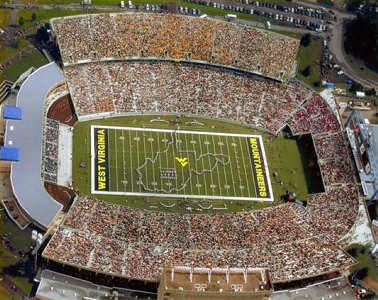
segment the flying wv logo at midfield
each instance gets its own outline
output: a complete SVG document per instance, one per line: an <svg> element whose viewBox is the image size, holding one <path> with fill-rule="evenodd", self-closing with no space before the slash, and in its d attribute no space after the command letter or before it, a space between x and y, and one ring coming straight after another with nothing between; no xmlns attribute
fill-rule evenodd
<svg viewBox="0 0 378 300"><path fill-rule="evenodd" d="M185 167L188 163L188 158L186 157L183 158L179 157L175 157L176 160L180 163L182 167Z"/></svg>

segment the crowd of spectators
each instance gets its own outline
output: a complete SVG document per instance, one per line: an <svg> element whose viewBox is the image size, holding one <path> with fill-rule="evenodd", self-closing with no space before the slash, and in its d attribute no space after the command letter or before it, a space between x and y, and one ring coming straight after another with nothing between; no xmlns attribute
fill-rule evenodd
<svg viewBox="0 0 378 300"><path fill-rule="evenodd" d="M312 96L301 109L297 110L288 123L293 134L296 135L311 133L314 135L328 133L335 133L340 131L340 124L335 114L329 107L325 101L317 94L313 94Z"/></svg>
<svg viewBox="0 0 378 300"><path fill-rule="evenodd" d="M318 159L331 159L344 158L349 156L348 146L348 142L344 136L340 131L336 133L327 133L314 136L314 140L315 148L317 153Z"/></svg>
<svg viewBox="0 0 378 300"><path fill-rule="evenodd" d="M43 157L42 178L47 181L55 183L57 182L58 164L59 135L59 122L50 118L46 118L46 123L44 127L44 139L45 141L43 149Z"/></svg>
<svg viewBox="0 0 378 300"><path fill-rule="evenodd" d="M347 232L355 222L358 212L358 204L359 192L357 187L352 184L346 184L341 186L333 187L326 193L324 193L309 195L308 200L308 205L306 209L306 217L310 226L315 234L322 234L328 237L332 240L336 241L346 234Z"/></svg>
<svg viewBox="0 0 378 300"><path fill-rule="evenodd" d="M210 117L227 119L264 128L274 133L284 126L286 120L303 102L311 96L311 92L299 84L292 82L283 85L279 83L244 73L222 69L166 62L102 62L96 63L66 67L65 72L73 101L79 116L98 113L151 112L165 112L203 115Z"/></svg>
<svg viewBox="0 0 378 300"><path fill-rule="evenodd" d="M354 171L348 157L349 156L335 160L324 161L320 163L320 166L323 178L324 184L327 186L334 185L351 183L355 182Z"/></svg>
<svg viewBox="0 0 378 300"><path fill-rule="evenodd" d="M170 14L134 13L92 14L52 19L51 23L59 45L64 65L73 64L87 60L94 61L102 59L131 59L139 58L185 60L194 60L218 65L229 66L248 71L259 73L269 77L286 80L290 77L299 43L294 39L273 33L250 27L217 20Z"/></svg>
<svg viewBox="0 0 378 300"><path fill-rule="evenodd" d="M324 133L316 135L313 135L313 139L319 162L323 180L324 186L340 185L344 184L355 183L356 179L355 172L351 158L351 153L346 139L341 132L334 133Z"/></svg>
<svg viewBox="0 0 378 300"><path fill-rule="evenodd" d="M312 196L309 201L309 207L299 209L297 205L287 203L267 209L248 212L209 215L205 214L178 214L136 209L112 204L80 196L75 202L61 227L50 241L43 254L45 258L97 272L138 279L156 281L165 265L178 265L200 267L259 267L268 268L271 272L273 281L281 281L297 279L345 269L355 262L329 239L324 239L325 234L334 238L346 232L353 223L356 214L355 209L358 202L358 190L352 187L352 194L349 188L342 187L333 190L328 193Z"/></svg>

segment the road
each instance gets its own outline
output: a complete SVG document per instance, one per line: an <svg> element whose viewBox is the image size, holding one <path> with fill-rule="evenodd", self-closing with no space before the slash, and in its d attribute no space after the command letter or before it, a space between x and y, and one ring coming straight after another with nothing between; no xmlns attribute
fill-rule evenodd
<svg viewBox="0 0 378 300"><path fill-rule="evenodd" d="M344 20L351 19L355 18L355 15L340 10L336 8L331 8L337 18L337 22L333 22L332 29L332 33L330 39L329 48L335 59L340 67L344 71L345 75L357 82L358 82L367 87L372 87L378 90L378 81L374 80L370 78L361 76L362 75L357 73L354 69L349 63L347 58L343 50L343 33L344 35L343 26ZM314 3L310 4L299 0L292 1L298 4L310 6L314 8L318 9L322 6Z"/></svg>
<svg viewBox="0 0 378 300"><path fill-rule="evenodd" d="M0 278L0 282L1 286L5 289L13 296L14 296L18 297L22 299L28 295L19 287L14 284L14 282L13 282L5 276L4 276Z"/></svg>

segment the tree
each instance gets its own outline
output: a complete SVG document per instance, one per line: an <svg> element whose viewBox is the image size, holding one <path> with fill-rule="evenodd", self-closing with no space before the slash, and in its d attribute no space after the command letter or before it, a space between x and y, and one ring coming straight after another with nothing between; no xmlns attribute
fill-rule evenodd
<svg viewBox="0 0 378 300"><path fill-rule="evenodd" d="M17 49L19 46L19 41L18 40L14 40L10 42L9 46L14 49Z"/></svg>
<svg viewBox="0 0 378 300"><path fill-rule="evenodd" d="M367 275L368 273L368 269L365 267L361 269L356 272L355 277L360 280L364 279Z"/></svg>
<svg viewBox="0 0 378 300"><path fill-rule="evenodd" d="M357 13L357 18L349 22L346 27L345 49L353 55L362 59L371 69L378 69L378 3L368 3Z"/></svg>
<svg viewBox="0 0 378 300"><path fill-rule="evenodd" d="M300 45L302 45L304 47L310 46L309 45L311 42L311 34L308 33L303 36L302 37L300 41Z"/></svg>
<svg viewBox="0 0 378 300"><path fill-rule="evenodd" d="M31 21L33 22L36 21L37 17L37 16L34 11L31 17Z"/></svg>
<svg viewBox="0 0 378 300"><path fill-rule="evenodd" d="M49 35L46 28L42 26L43 27L40 27L37 31L36 36L35 36L37 40L38 41L43 44L44 43L48 42L49 40Z"/></svg>
<svg viewBox="0 0 378 300"><path fill-rule="evenodd" d="M355 12L359 9L360 5L364 3L364 0L346 0L345 3L346 1L346 6L347 10L351 12Z"/></svg>
<svg viewBox="0 0 378 300"><path fill-rule="evenodd" d="M19 22L19 26L22 26L25 22L23 17L21 16L19 19L19 20L18 24Z"/></svg>
<svg viewBox="0 0 378 300"><path fill-rule="evenodd" d="M305 70L304 68L301 73L302 73L303 76L308 77L311 73L311 67L309 64L306 68L305 66Z"/></svg>
<svg viewBox="0 0 378 300"><path fill-rule="evenodd" d="M374 88L373 88L366 90L365 94L368 96L375 96L376 94L376 92Z"/></svg>
<svg viewBox="0 0 378 300"><path fill-rule="evenodd" d="M354 93L357 91L361 91L363 90L363 86L360 84L354 81L353 82L350 88L349 87L349 92Z"/></svg>

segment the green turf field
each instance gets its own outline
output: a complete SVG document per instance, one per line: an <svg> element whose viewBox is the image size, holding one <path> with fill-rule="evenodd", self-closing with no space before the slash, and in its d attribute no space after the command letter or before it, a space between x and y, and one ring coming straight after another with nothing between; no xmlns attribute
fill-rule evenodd
<svg viewBox="0 0 378 300"><path fill-rule="evenodd" d="M178 124L176 129L162 129L152 128L91 126L91 155L92 193L119 195L150 196L168 198L242 200L272 200L268 169L261 136L199 131L192 131L182 130ZM199 128L206 124L198 122L188 122L188 126L192 125ZM165 123L169 121L160 119L152 119L151 122Z"/></svg>
<svg viewBox="0 0 378 300"><path fill-rule="evenodd" d="M302 199L306 199L308 191L303 166L296 140L283 137L275 137L265 132L232 123L216 120L162 115L158 116L144 115L118 117L79 122L74 128L73 161L73 187L81 193L94 196L99 199L140 208L149 208L166 210L170 207L169 211L185 211L188 206L202 207L226 207L228 212L267 207L271 205L270 197L276 202L280 202L280 197L287 190L294 191ZM271 184L271 195L259 197L258 180L255 174L255 168L249 137L261 137L261 160L267 187ZM94 133L96 129L106 129L106 149L97 146L104 142ZM106 150L106 173L99 173L98 166L104 167L104 157L99 156L98 150ZM167 205L161 208L161 203Z"/></svg>

